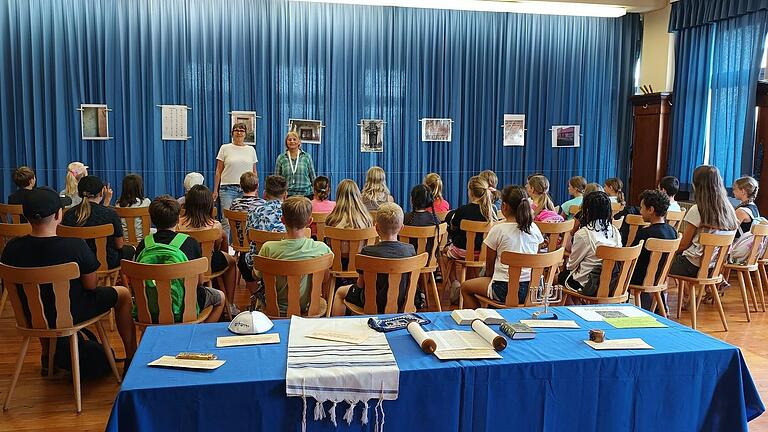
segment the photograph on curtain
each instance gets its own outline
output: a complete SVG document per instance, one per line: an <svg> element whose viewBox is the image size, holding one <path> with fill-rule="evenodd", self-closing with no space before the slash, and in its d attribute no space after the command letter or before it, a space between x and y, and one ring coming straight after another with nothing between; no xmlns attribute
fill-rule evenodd
<svg viewBox="0 0 768 432"><path fill-rule="evenodd" d="M524 146L525 144L524 138L525 134L525 115L511 114L504 114L503 131L503 146Z"/></svg>
<svg viewBox="0 0 768 432"><path fill-rule="evenodd" d="M289 119L289 132L296 132L299 136L303 144L321 144L322 140L322 130L323 126L321 121L317 120L293 119Z"/></svg>
<svg viewBox="0 0 768 432"><path fill-rule="evenodd" d="M383 152L384 121L379 119L361 119L360 126L361 152Z"/></svg>
<svg viewBox="0 0 768 432"><path fill-rule="evenodd" d="M569 148L580 147L581 138L580 133L580 125L564 125L562 126L553 126L551 132L551 143L553 148Z"/></svg>
<svg viewBox="0 0 768 432"><path fill-rule="evenodd" d="M421 120L422 124L421 140L425 142L431 141L446 142L450 142L452 139L452 126L453 120L449 118L426 118Z"/></svg>
<svg viewBox="0 0 768 432"><path fill-rule="evenodd" d="M246 125L246 135L243 143L250 145L255 145L256 122L257 116L255 111L232 111L230 114L230 128L236 124L243 123Z"/></svg>
<svg viewBox="0 0 768 432"><path fill-rule="evenodd" d="M97 104L81 104L79 109L81 117L81 136L83 140L110 140L109 131L108 112L110 111L107 105Z"/></svg>

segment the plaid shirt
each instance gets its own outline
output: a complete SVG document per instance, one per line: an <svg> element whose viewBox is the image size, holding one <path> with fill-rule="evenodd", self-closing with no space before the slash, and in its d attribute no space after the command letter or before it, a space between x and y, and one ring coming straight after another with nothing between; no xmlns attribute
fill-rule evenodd
<svg viewBox="0 0 768 432"><path fill-rule="evenodd" d="M249 213L247 223L247 228L265 231L282 232L286 231L284 224L281 221L282 211L281 207L282 203L280 200L270 200L259 206ZM257 255L259 251L255 243L251 241L249 250L245 258L248 267L253 267L253 257Z"/></svg>
<svg viewBox="0 0 768 432"><path fill-rule="evenodd" d="M299 150L298 160L294 163L297 164L295 174L292 172L291 163L287 152L282 153L277 157L275 174L283 176L287 180L288 186L288 195L296 195L307 196L313 193L312 183L316 175L315 172L312 159L310 155L302 150Z"/></svg>

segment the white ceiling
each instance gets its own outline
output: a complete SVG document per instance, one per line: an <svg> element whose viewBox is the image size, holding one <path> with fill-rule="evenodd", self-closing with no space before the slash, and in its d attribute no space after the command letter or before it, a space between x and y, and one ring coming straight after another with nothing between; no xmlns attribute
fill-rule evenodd
<svg viewBox="0 0 768 432"><path fill-rule="evenodd" d="M665 7L670 3L669 0L537 0L555 3L559 2L572 3L581 3L606 5L621 6L626 7L628 12L646 12L661 9ZM482 0L486 1L518 2L515 0Z"/></svg>

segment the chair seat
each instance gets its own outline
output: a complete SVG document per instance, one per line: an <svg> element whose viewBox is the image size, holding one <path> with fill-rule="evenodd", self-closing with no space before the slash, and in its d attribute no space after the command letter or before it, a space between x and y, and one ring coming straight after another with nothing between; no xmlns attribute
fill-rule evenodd
<svg viewBox="0 0 768 432"><path fill-rule="evenodd" d="M585 295L571 289L571 288L563 286L562 290L569 296L592 302L598 304L610 304L623 303L627 302L629 297L628 293L618 297L603 298L599 298Z"/></svg>
<svg viewBox="0 0 768 432"><path fill-rule="evenodd" d="M423 267L420 271L420 273L424 274L426 273L427 274L432 273L438 269L438 265L433 265L435 266L429 266Z"/></svg>
<svg viewBox="0 0 768 432"><path fill-rule="evenodd" d="M675 275L669 275L668 277L673 279L682 281L694 284L703 285L718 284L723 281L722 274L714 278L706 278L700 279L695 277L691 277Z"/></svg>
<svg viewBox="0 0 768 432"><path fill-rule="evenodd" d="M54 337L65 337L73 335L83 328L87 327L99 321L104 318L109 316L110 312L108 311L94 317L77 324L72 327L57 329L35 329L17 326L16 327L17 331L20 336L26 336L47 338Z"/></svg>
<svg viewBox="0 0 768 432"><path fill-rule="evenodd" d="M757 271L758 269L758 264L749 265L745 264L739 264L733 263L735 264L723 264L723 268L726 269L738 271L750 271L748 272Z"/></svg>
<svg viewBox="0 0 768 432"><path fill-rule="evenodd" d="M455 263L468 267L482 267L486 266L484 261L473 261L459 260L455 260Z"/></svg>
<svg viewBox="0 0 768 432"><path fill-rule="evenodd" d="M330 271L330 275L331 277L340 278L351 278L355 277L356 278L359 274L355 271Z"/></svg>
<svg viewBox="0 0 768 432"><path fill-rule="evenodd" d="M668 290L668 285L646 286L636 285L630 284L628 287L629 290L645 292L645 293L662 292Z"/></svg>
<svg viewBox="0 0 768 432"><path fill-rule="evenodd" d="M134 320L134 325L140 328L145 329L148 327L160 325L167 325L190 324L195 324L204 322L209 316L213 310L213 306L209 306L200 311L196 320L185 322L180 322L169 324L144 323Z"/></svg>

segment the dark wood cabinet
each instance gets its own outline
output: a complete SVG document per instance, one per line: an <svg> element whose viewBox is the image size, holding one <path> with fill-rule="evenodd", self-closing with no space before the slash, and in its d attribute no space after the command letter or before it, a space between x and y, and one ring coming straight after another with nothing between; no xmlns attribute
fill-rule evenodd
<svg viewBox="0 0 768 432"><path fill-rule="evenodd" d="M630 172L628 181L629 185L629 193L627 199L630 205L639 205L639 196L642 191L656 188L661 178L666 175L672 103L672 95L668 93L655 93L634 96L630 99L633 106L633 135Z"/></svg>
<svg viewBox="0 0 768 432"><path fill-rule="evenodd" d="M756 201L761 215L768 215L768 82L758 82L756 103L757 109L757 125L755 139L755 176L758 177L759 185L759 192Z"/></svg>

